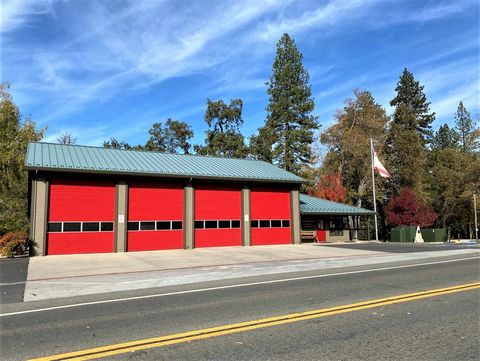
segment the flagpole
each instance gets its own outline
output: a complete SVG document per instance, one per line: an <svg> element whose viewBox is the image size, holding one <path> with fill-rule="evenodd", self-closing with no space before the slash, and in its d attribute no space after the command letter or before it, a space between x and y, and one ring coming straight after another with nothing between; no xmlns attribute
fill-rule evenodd
<svg viewBox="0 0 480 361"><path fill-rule="evenodd" d="M375 233L375 238L378 243L378 228L377 217L376 196L375 184L374 171L374 155L373 140L371 136L370 138L371 152L371 170L372 176L373 196L373 203L374 209L375 215L374 213Z"/></svg>

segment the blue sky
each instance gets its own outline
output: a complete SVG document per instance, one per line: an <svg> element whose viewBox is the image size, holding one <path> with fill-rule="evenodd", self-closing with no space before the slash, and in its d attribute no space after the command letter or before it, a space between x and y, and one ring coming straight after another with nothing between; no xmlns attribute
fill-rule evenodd
<svg viewBox="0 0 480 361"><path fill-rule="evenodd" d="M233 1L138 1L2 0L1 31L1 80L11 82L14 98L24 115L29 115L41 126L48 125L46 140L54 142L60 131L70 131L79 144L98 145L112 137L134 144L146 142L151 123L172 118L188 122L195 131L195 143L203 142L206 125L203 119L206 100L241 98L244 102L244 124L242 131L245 136L252 135L265 119L267 101L266 86L275 54L276 43L284 32L288 32L295 40L304 57L304 63L311 76L312 91L316 102L315 112L324 130L332 123L334 115L354 88L367 89L391 113L388 103L394 96L395 85L404 67L408 68L423 85L432 109L437 114L434 129L444 123L453 124L453 115L461 99L474 117L480 112L479 99L480 60L479 51L479 7L476 1L378 1L372 0L292 1L245 0Z"/></svg>

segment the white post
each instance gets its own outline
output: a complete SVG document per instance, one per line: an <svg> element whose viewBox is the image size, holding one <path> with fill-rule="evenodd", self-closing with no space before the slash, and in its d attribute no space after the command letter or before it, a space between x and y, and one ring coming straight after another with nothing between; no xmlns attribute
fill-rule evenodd
<svg viewBox="0 0 480 361"><path fill-rule="evenodd" d="M374 179L374 155L373 140L370 136L371 154L371 170L372 176L373 196L373 201L374 209L375 215L374 213L375 233L375 238L378 243L378 230L376 202L375 177Z"/></svg>
<svg viewBox="0 0 480 361"><path fill-rule="evenodd" d="M476 195L476 193L473 194L474 204L474 214L475 238L478 243L478 227L477 212Z"/></svg>

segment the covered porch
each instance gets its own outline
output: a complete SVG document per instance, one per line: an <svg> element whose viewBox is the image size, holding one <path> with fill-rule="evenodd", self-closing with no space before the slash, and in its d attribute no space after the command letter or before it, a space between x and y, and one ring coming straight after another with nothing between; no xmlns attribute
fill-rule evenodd
<svg viewBox="0 0 480 361"><path fill-rule="evenodd" d="M300 199L301 226L302 238L302 242L310 242L314 241L321 242L329 242L352 241L360 239L370 240L371 232L368 227L368 217L373 216L375 212L363 208L352 206L307 195L301 194Z"/></svg>

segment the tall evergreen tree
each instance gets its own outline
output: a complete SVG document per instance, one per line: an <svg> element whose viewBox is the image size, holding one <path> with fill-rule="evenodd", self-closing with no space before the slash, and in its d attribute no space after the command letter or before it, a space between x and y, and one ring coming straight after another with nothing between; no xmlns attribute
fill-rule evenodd
<svg viewBox="0 0 480 361"><path fill-rule="evenodd" d="M204 118L209 128L206 133L206 140L204 146L196 145L194 148L197 154L229 157L238 158L243 158L247 156L247 148L244 142L244 138L240 131L240 127L243 123L242 113L243 103L241 99L233 99L228 106L223 100L213 101L207 98L207 109Z"/></svg>
<svg viewBox="0 0 480 361"><path fill-rule="evenodd" d="M461 101L458 106L455 116L455 127L460 139L460 143L461 149L465 152L479 151L480 143L479 144L480 137L480 129L476 128L473 120L469 112L464 106L463 101Z"/></svg>
<svg viewBox="0 0 480 361"><path fill-rule="evenodd" d="M430 113L430 102L428 102L426 96L423 91L424 87L419 82L415 80L413 74L405 68L398 82L395 90L397 93L394 99L389 104L397 109L400 105L404 106L401 112L393 115L393 122L403 126L405 129L415 129L419 135L423 145L430 143L432 134L431 125L435 118L435 113Z"/></svg>
<svg viewBox="0 0 480 361"><path fill-rule="evenodd" d="M175 120L169 118L163 127L162 123L154 123L149 131L150 137L145 145L145 149L151 151L159 151L173 153L178 153L189 154L191 149L191 145L189 141L194 135L193 131L187 123Z"/></svg>
<svg viewBox="0 0 480 361"><path fill-rule="evenodd" d="M473 225L473 204L472 200L473 194L480 189L480 155L476 153L471 153L465 152L458 146L454 148L434 149L430 152L428 159L430 197L433 201L434 210L439 214L439 218L437 222L437 226L445 228L454 236L469 237L469 226Z"/></svg>
<svg viewBox="0 0 480 361"><path fill-rule="evenodd" d="M302 63L303 56L299 51L294 41L288 34L284 34L277 44L276 56L273 64L272 73L268 85L269 104L266 109L268 113L266 125L273 135L272 140L272 161L288 171L299 173L302 167L308 164L312 155L311 144L314 139L314 131L319 128L317 117L310 115L314 109L314 100L311 94L311 88L309 84L309 75Z"/></svg>
<svg viewBox="0 0 480 361"><path fill-rule="evenodd" d="M9 92L10 87L8 83L2 83L0 86L0 234L10 231L28 231L27 207L28 197L28 180L27 172L23 170L26 151L28 142L41 140L46 129L37 129L35 123L29 119L22 116L19 109L14 102Z"/></svg>
<svg viewBox="0 0 480 361"><path fill-rule="evenodd" d="M432 142L432 149L437 150L439 149L458 148L459 144L459 138L458 134L455 130L450 128L447 124L443 124L445 125L440 126L439 130L435 133Z"/></svg>
<svg viewBox="0 0 480 361"><path fill-rule="evenodd" d="M263 126L258 129L258 134L250 136L249 145L249 152L251 156L256 159L266 161L264 162L272 163L273 161L272 147L274 136L272 129L266 126Z"/></svg>
<svg viewBox="0 0 480 361"><path fill-rule="evenodd" d="M401 188L411 188L423 199L424 193L426 151L420 135L415 129L416 119L415 115L409 107L405 103L401 103L396 106L393 121L390 122L387 133L387 137L384 150L387 163L387 168L391 175L387 182L387 193L389 197L393 196L397 196ZM400 118L402 121L395 121Z"/></svg>

